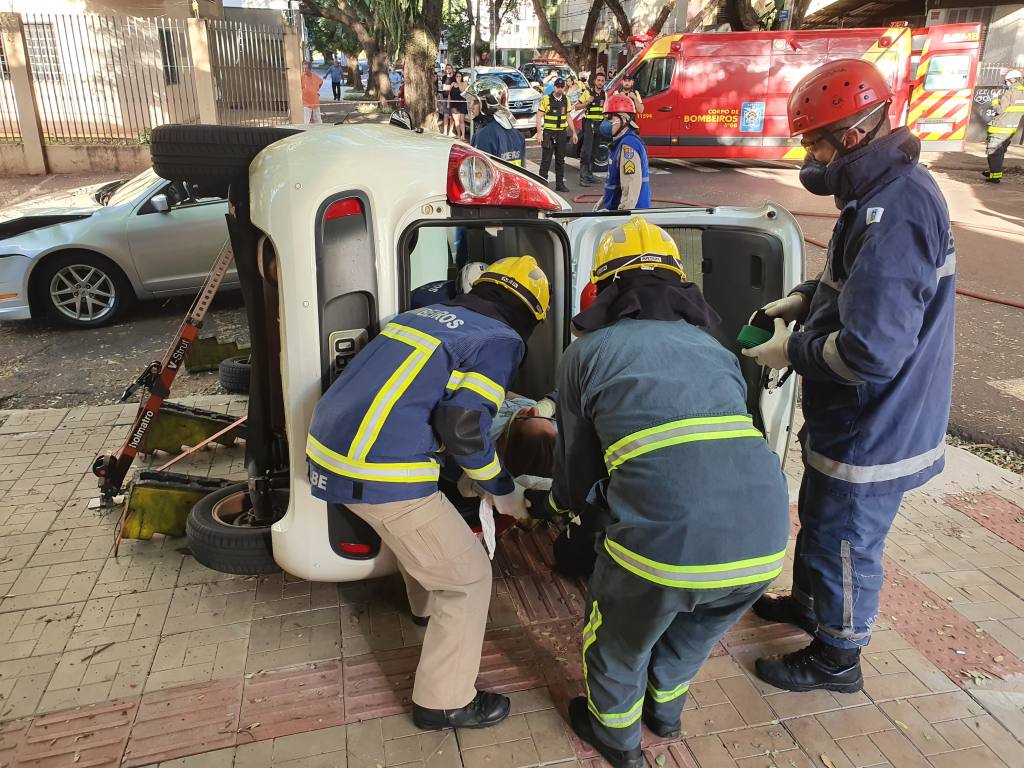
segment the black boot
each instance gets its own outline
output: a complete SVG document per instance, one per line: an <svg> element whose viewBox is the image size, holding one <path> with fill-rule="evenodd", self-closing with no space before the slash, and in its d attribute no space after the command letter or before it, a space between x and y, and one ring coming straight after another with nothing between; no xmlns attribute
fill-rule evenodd
<svg viewBox="0 0 1024 768"><path fill-rule="evenodd" d="M681 731L680 722L671 723L658 719L648 707L648 699L645 698L642 717L644 723L650 731L661 738L675 738L679 736ZM683 694L684 704L686 694Z"/></svg>
<svg viewBox="0 0 1024 768"><path fill-rule="evenodd" d="M863 678L860 665L860 649L843 649L831 647L816 638L809 646L796 652L772 659L761 658L756 661L756 674L764 681L778 688L799 692L824 689L837 692L852 693L863 689Z"/></svg>
<svg viewBox="0 0 1024 768"><path fill-rule="evenodd" d="M425 730L439 730L452 727L474 729L488 727L499 723L508 717L510 710L510 701L507 696L479 690L473 700L462 708L450 710L442 709L428 709L413 703L413 722L419 728Z"/></svg>
<svg viewBox="0 0 1024 768"><path fill-rule="evenodd" d="M569 707L570 722L573 730L578 737L590 745L614 768L644 768L645 761L640 746L630 750L620 750L609 746L600 741L593 727L590 716L586 697L577 697L570 702Z"/></svg>
<svg viewBox="0 0 1024 768"><path fill-rule="evenodd" d="M758 617L771 622L792 624L813 635L817 625L812 618L808 617L803 607L799 605L792 596L773 597L763 594L752 606L752 610Z"/></svg>
<svg viewBox="0 0 1024 768"><path fill-rule="evenodd" d="M555 191L562 192L569 192L570 190L564 183L563 181L558 181L555 187Z"/></svg>
<svg viewBox="0 0 1024 768"><path fill-rule="evenodd" d="M580 186L587 187L585 186L590 186L592 183L588 178L581 176L579 182Z"/></svg>

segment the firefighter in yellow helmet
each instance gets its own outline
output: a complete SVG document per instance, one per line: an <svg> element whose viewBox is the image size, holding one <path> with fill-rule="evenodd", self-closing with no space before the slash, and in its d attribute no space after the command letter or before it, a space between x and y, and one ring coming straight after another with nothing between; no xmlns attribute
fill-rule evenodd
<svg viewBox="0 0 1024 768"><path fill-rule="evenodd" d="M1011 69L1004 75L1005 87L1002 93L993 98L991 103L995 113L987 129L988 134L986 150L989 169L982 174L989 183L1000 183L1003 175L1003 165L1006 152L1024 116L1024 73L1017 69Z"/></svg>
<svg viewBox="0 0 1024 768"><path fill-rule="evenodd" d="M677 245L666 231L636 216L602 237L591 276L598 295L573 321L579 338L567 348L558 372L559 426L549 507L561 515L578 514L583 524L571 534L597 546L582 638L585 695L570 702L570 717L573 730L616 768L642 768L640 720L661 737L677 737L688 687L717 641L783 568L789 528L787 488L780 464L746 410L746 385L737 358L706 330L719 320L694 284L686 281Z"/></svg>
<svg viewBox="0 0 1024 768"><path fill-rule="evenodd" d="M427 628L413 690L413 719L420 729L481 728L501 722L510 713L508 697L475 689L491 590L491 564L484 550L450 501L438 489L439 453L443 450L492 502L497 511L521 519L528 515L523 493L499 461L491 435L490 425L523 358L528 337L548 313L549 282L533 257L526 255L496 261L476 280L470 291L458 298L399 314L353 359L315 407L306 447L311 493L328 503L343 504L372 527L397 558L415 618Z"/></svg>

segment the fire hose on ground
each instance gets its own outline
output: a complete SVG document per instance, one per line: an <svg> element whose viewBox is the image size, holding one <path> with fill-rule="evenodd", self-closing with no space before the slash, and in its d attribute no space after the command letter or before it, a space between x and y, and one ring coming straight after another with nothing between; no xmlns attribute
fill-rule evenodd
<svg viewBox="0 0 1024 768"><path fill-rule="evenodd" d="M955 290L958 295L972 298L986 302L1024 310L1024 302L996 295L959 287ZM720 207L704 203L664 197L652 197L652 202L689 207L702 208L711 208ZM1008 229L953 220L951 223L955 226L1005 234L1022 235L1017 231ZM794 216L803 217L835 219L834 214L821 212L790 210ZM600 197L593 194L579 194L572 199L574 203L596 202ZM802 239L809 244L827 250L827 243L805 235Z"/></svg>

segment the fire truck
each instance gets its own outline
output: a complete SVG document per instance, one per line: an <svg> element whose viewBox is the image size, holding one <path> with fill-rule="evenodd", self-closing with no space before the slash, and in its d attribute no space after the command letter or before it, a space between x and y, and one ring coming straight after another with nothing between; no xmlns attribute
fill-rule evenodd
<svg viewBox="0 0 1024 768"><path fill-rule="evenodd" d="M825 62L840 58L863 58L875 63L888 79L895 95L889 110L894 125L908 125L921 140L923 151L961 151L971 113L972 98L979 53L980 25L956 24L914 29L903 27L665 35L649 40L609 86L609 93L619 89L623 72L633 72L636 87L643 98L643 112L638 115L638 126L652 158L802 158L804 154L796 139L789 136L786 109L788 95L803 76Z"/></svg>

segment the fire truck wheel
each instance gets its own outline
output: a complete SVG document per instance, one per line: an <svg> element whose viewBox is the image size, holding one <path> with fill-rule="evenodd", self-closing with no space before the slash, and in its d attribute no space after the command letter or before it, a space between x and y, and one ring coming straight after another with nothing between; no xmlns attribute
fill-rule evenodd
<svg viewBox="0 0 1024 768"><path fill-rule="evenodd" d="M222 361L219 365L219 381L222 388L229 393L248 394L250 386L250 372L251 374L249 355L230 357Z"/></svg>
<svg viewBox="0 0 1024 768"><path fill-rule="evenodd" d="M259 127L172 124L154 127L151 137L151 154L154 171L161 177L169 181L186 181L201 184L223 186L230 182L247 176L250 163L262 149L281 139L299 132L294 129Z"/></svg>
<svg viewBox="0 0 1024 768"><path fill-rule="evenodd" d="M252 575L274 573L280 570L273 557L270 524L255 524L251 519L251 504L249 499L248 484L244 482L230 485L205 497L195 504L187 519L186 528L189 550L199 563L218 572L242 575Z"/></svg>

